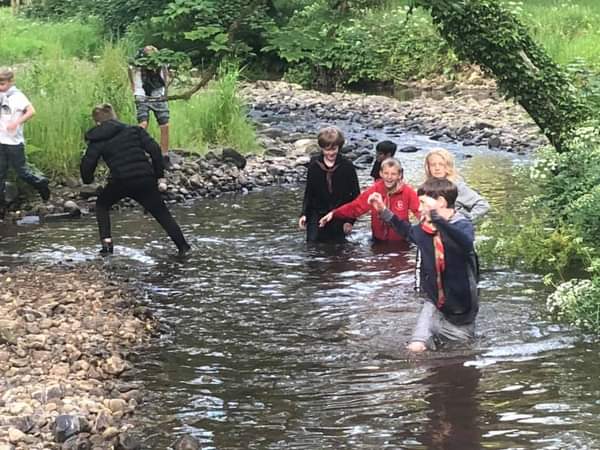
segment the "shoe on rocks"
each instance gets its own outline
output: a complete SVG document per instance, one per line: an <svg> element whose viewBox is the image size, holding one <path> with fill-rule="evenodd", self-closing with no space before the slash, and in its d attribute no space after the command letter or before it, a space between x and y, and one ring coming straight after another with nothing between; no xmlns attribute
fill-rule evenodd
<svg viewBox="0 0 600 450"><path fill-rule="evenodd" d="M51 195L51 192L49 188L48 181L47 180L38 187L38 191L41 198L44 202L48 201Z"/></svg>

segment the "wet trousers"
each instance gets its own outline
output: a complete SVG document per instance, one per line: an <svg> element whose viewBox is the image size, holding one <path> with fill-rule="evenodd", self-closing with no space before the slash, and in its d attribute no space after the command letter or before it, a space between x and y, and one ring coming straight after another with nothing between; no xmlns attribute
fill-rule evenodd
<svg viewBox="0 0 600 450"><path fill-rule="evenodd" d="M445 340L454 341L468 341L474 339L475 322L464 325L455 325L447 320L444 316L435 306L431 301L424 301L422 308L420 312L412 335L411 342L424 342L429 349L435 350L437 344Z"/></svg>
<svg viewBox="0 0 600 450"><path fill-rule="evenodd" d="M4 204L5 184L7 175L10 167L15 171L18 177L38 190L42 187L47 185L48 181L45 177L36 175L26 161L24 144L13 145L5 144L0 144L0 205Z"/></svg>
<svg viewBox="0 0 600 450"><path fill-rule="evenodd" d="M190 247L185 239L179 226L169 211L158 190L156 179L148 177L129 181L112 181L108 183L96 201L96 215L99 228L100 239L111 238L110 207L120 200L126 197L132 198L145 208L159 223L173 241L179 250L184 250Z"/></svg>

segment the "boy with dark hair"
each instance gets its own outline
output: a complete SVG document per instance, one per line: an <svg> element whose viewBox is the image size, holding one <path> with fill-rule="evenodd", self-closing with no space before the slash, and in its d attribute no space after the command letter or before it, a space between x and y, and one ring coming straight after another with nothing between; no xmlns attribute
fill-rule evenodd
<svg viewBox="0 0 600 450"><path fill-rule="evenodd" d="M157 187L157 180L165 174L159 145L154 141L144 129L136 126L130 126L118 121L111 104L101 104L92 109L92 116L97 126L89 130L85 135L88 145L86 152L82 159L80 169L83 182L88 185L93 182L95 170L99 159L102 158L110 170L110 177L108 183L96 200L96 213L102 247L100 253L104 256L114 253L109 211L112 205L126 197L134 199L150 212L168 234L176 245L181 256L188 252L190 248L177 224L167 208ZM147 159L150 154L152 163Z"/></svg>
<svg viewBox="0 0 600 450"><path fill-rule="evenodd" d="M35 174L28 165L25 154L25 141L23 131L23 126L35 113L35 109L28 99L14 84L14 74L12 70L0 68L0 220L5 216L5 184L9 166L13 167L18 177L35 188L44 202L51 197L47 178Z"/></svg>
<svg viewBox="0 0 600 450"><path fill-rule="evenodd" d="M394 157L397 147L397 145L393 142L388 140L379 142L376 146L376 152L375 161L373 167L371 171L371 176L375 181L381 178L380 172L381 170L381 163L385 160Z"/></svg>
<svg viewBox="0 0 600 450"><path fill-rule="evenodd" d="M475 319L478 312L477 269L474 248L474 228L472 222L460 213L454 211L454 205L458 194L456 186L448 180L435 178L426 181L417 191L420 204L421 224L413 225L397 217L386 207L380 194L374 192L368 200L381 215L382 219L391 224L397 232L416 244L422 255L419 271L421 288L427 298L420 312L408 349L414 352L421 352L430 349L435 349L436 341L443 339L458 341L466 341L474 337Z"/></svg>

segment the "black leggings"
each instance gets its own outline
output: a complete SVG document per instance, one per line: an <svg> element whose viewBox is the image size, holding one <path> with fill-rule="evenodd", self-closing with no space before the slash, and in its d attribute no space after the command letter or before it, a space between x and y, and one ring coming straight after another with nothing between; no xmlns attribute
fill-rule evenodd
<svg viewBox="0 0 600 450"><path fill-rule="evenodd" d="M307 242L343 242L346 240L346 236L343 230L343 225L345 221L341 219L334 219L328 223L323 227L319 227L319 219L323 216L327 214L327 212L313 212L308 214L306 226L307 234Z"/></svg>
<svg viewBox="0 0 600 450"><path fill-rule="evenodd" d="M96 202L96 215L99 227L100 239L111 238L110 207L127 196L135 200L143 206L146 210L150 212L171 238L179 250L184 250L190 247L184 237L179 226L170 213L162 198L157 186L157 181L152 178L143 178L138 180L123 182L109 182L99 196Z"/></svg>

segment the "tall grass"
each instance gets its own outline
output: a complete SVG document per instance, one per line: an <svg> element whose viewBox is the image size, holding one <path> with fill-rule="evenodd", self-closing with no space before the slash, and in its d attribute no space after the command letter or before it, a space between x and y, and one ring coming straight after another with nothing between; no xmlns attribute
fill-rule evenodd
<svg viewBox="0 0 600 450"><path fill-rule="evenodd" d="M214 144L229 145L244 153L253 152L259 149L254 128L246 116L246 109L238 94L238 88L239 70L234 66L228 66L221 69L217 79L209 85L205 92L192 98L188 101L179 101L170 103L171 117L171 138L172 146L200 151L205 149L208 143Z"/></svg>
<svg viewBox="0 0 600 450"><path fill-rule="evenodd" d="M94 22L83 23L78 21L72 21L61 23L54 23L35 21L14 17L9 8L0 7L0 65L11 65L30 62L31 60L40 58L47 59L58 52L67 57L77 57L82 58L90 56L103 47L100 25Z"/></svg>
<svg viewBox="0 0 600 450"><path fill-rule="evenodd" d="M526 0L522 2L506 1L505 3L513 8L521 14L524 21L529 27L534 37L548 52L553 59L560 64L568 64L582 59L590 67L600 68L600 1L596 0Z"/></svg>
<svg viewBox="0 0 600 450"><path fill-rule="evenodd" d="M17 80L17 84L30 98L36 110L36 115L26 126L27 147L30 158L35 165L52 177L75 176L84 144L84 132L93 125L90 116L91 109L96 104L102 102L112 102L120 115L126 120L131 120L133 113L133 106L127 80L126 68L123 63L125 55L121 48L107 43L96 65L89 61L66 57L59 52L46 59L38 59L27 66Z"/></svg>
<svg viewBox="0 0 600 450"><path fill-rule="evenodd" d="M84 134L93 124L89 114L96 103L110 102L123 122L135 124L135 108L127 74L127 61L133 45L128 41L108 42L102 38L96 25L77 22L59 23L44 23L13 17L7 8L0 8L0 25L3 29L0 39L0 65L14 67L16 74L16 85L30 98L37 114L25 126L28 156L33 164L52 178L77 177L80 158L85 147ZM245 152L257 150L256 136L237 91L239 71L230 67L220 72L218 79L190 100L171 102L171 146L203 152L210 143L230 146ZM150 131L156 138L159 134L155 124Z"/></svg>

